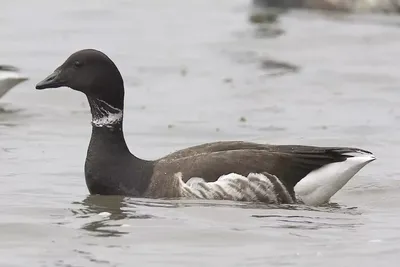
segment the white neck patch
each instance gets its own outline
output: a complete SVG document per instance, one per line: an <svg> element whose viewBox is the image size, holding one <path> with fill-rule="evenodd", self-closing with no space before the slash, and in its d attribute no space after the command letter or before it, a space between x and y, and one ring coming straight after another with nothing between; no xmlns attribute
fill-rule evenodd
<svg viewBox="0 0 400 267"><path fill-rule="evenodd" d="M92 119L92 125L96 127L112 127L113 125L122 121L123 115L123 111L120 109L116 108L112 106L106 102L100 99L96 100L106 105L109 108L105 108L101 106L97 106L98 109L102 116L97 117Z"/></svg>

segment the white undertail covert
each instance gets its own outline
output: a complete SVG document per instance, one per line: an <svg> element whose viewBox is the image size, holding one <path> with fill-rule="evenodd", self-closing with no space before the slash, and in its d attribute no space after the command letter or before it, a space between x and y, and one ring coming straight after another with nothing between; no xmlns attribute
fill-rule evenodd
<svg viewBox="0 0 400 267"><path fill-rule="evenodd" d="M337 192L361 169L366 165L376 159L374 155L365 153L361 151L351 155L352 157L347 158L345 161L328 164L310 173L297 183L294 189L297 197L301 199L305 204L315 206L323 204L329 201L332 196Z"/></svg>

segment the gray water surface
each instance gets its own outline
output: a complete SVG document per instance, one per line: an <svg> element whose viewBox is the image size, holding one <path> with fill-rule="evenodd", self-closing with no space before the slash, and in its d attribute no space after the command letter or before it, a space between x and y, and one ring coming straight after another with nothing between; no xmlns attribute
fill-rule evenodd
<svg viewBox="0 0 400 267"><path fill-rule="evenodd" d="M249 0L212 0L190 1L181 0L105 1L35 1L10 0L1 2L0 19L0 63L19 66L30 78L0 100L0 212L0 266L325 266L396 266L400 256L400 108L400 17L341 16L304 12L291 12L280 17L283 34L274 38L263 37L254 25L247 22ZM297 206L273 207L225 202L168 201L89 196L84 180L83 167L90 135L90 115L84 95L67 89L36 91L34 85L61 64L71 53L84 48L97 48L108 54L119 67L125 79L126 91L125 131L128 144L133 154L146 159L153 159L187 146L218 140L242 140L273 143L360 147L374 152L378 160L367 166L337 194L326 207L312 208ZM288 71L279 68L283 63L293 67Z"/></svg>

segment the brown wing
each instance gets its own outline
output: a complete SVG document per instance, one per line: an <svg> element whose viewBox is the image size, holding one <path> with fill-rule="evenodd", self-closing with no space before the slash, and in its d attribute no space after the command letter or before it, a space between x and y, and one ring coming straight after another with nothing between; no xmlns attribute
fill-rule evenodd
<svg viewBox="0 0 400 267"><path fill-rule="evenodd" d="M200 154L224 151L237 150L245 150L249 149L264 150L268 149L271 145L263 144L259 144L251 142L235 141L223 141L219 142L212 142L186 148L172 153L160 159L174 159L186 157L193 156Z"/></svg>
<svg viewBox="0 0 400 267"><path fill-rule="evenodd" d="M154 167L154 171L149 189L152 195L161 196L177 194L172 190L178 186L178 181L173 178L175 174L181 172L184 183L193 177L199 177L208 182L216 181L220 176L231 173L236 173L246 176L251 172L259 173L266 172L277 176L291 194L295 185L310 172L330 163L343 161L350 156L345 153L358 152L362 150L350 148L324 148L304 146L267 146L259 145L258 149L223 150L224 151L198 153L192 156L178 157L171 155L163 158L156 162ZM214 146L214 150L220 149L220 146ZM244 146L252 143L238 144Z"/></svg>
<svg viewBox="0 0 400 267"><path fill-rule="evenodd" d="M226 151L239 150L259 150L271 152L275 152L297 154L313 154L318 155L331 154L331 157L341 153L350 153L356 151L362 152L366 153L371 154L371 152L364 150L356 148L340 147L319 147L313 146L291 145L277 145L263 144L251 142L237 141L222 141L220 142L212 142L186 148L172 153L160 159L161 160L167 159L168 160L176 159L186 157L195 156L200 154Z"/></svg>

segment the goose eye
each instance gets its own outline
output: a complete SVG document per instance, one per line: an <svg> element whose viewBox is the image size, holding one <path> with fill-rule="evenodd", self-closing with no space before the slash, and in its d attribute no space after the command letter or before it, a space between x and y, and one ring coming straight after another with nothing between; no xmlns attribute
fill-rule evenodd
<svg viewBox="0 0 400 267"><path fill-rule="evenodd" d="M79 61L75 61L74 64L74 66L78 68L82 66L83 64Z"/></svg>

